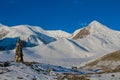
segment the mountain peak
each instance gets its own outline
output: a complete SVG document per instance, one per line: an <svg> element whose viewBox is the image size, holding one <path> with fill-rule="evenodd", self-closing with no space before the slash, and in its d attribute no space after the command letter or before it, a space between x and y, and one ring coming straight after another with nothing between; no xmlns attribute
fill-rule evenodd
<svg viewBox="0 0 120 80"><path fill-rule="evenodd" d="M89 25L84 28L77 30L77 32L75 34L74 32L73 39L83 38L89 36L87 35L96 34L101 34L106 33L104 32L111 30L105 26L97 21L95 20L93 21L89 24Z"/></svg>
<svg viewBox="0 0 120 80"><path fill-rule="evenodd" d="M95 24L99 24L101 23L95 20L94 20L90 23L91 25Z"/></svg>
<svg viewBox="0 0 120 80"><path fill-rule="evenodd" d="M92 27L96 28L97 27L98 28L99 26L99 28L104 26L99 22L95 20L91 22L87 27L89 27L94 28Z"/></svg>
<svg viewBox="0 0 120 80"><path fill-rule="evenodd" d="M96 30L107 29L109 28L99 22L95 20L91 22L86 28Z"/></svg>

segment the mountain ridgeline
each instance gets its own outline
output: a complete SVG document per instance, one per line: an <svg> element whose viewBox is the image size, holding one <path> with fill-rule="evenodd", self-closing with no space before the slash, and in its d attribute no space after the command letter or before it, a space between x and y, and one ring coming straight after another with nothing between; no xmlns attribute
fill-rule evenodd
<svg viewBox="0 0 120 80"><path fill-rule="evenodd" d="M89 25L81 29L77 30L72 34L70 34L66 32L60 30L52 31L45 30L41 28L36 26L22 25L10 27L0 24L0 50L10 50L15 48L15 44L16 44L18 38L20 37L21 40L24 47L32 47L46 45L46 47L47 47L53 50L53 47L56 50L63 52L65 51L62 47L63 46L65 46L65 45L61 45L61 42L67 45L66 50L70 49L73 50L72 53L75 53L76 50L77 52L76 53L92 53L93 56L95 52L102 53L109 52L113 51L118 50L120 49L120 32L112 30L107 27L96 21L92 21ZM58 43L60 47L54 47L58 45ZM87 56L90 54L86 54Z"/></svg>
<svg viewBox="0 0 120 80"><path fill-rule="evenodd" d="M113 30L100 23L96 21L93 21L87 26L77 30L72 34L70 34L61 30L45 30L41 28L36 26L22 25L10 27L0 24L0 60L3 61L10 61L14 59L15 48L18 38L20 38L22 43L23 48L24 60L27 61L34 61L43 63L44 61L49 64L53 64L55 65L67 67L75 65L78 66L83 65L88 62L92 60L98 59L98 58L108 54L109 53L120 50L120 32L118 31Z"/></svg>

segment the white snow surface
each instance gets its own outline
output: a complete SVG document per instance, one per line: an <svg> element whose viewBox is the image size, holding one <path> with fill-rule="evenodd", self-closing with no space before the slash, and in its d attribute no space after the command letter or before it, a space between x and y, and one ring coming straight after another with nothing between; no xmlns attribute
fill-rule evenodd
<svg viewBox="0 0 120 80"><path fill-rule="evenodd" d="M0 66L0 80L7 80L5 79L10 80L57 80L57 74L68 73L72 73L83 74L89 72L91 72L86 70L81 70L80 72L80 70L77 72L73 72L75 71L69 68L65 68L60 66L49 65L51 64L39 63L33 64L30 66L28 66L24 64L20 63L10 62L10 65L6 67L2 66ZM52 71L50 71L50 69L55 69Z"/></svg>
<svg viewBox="0 0 120 80"><path fill-rule="evenodd" d="M7 67L0 67L0 80L35 80L33 79L42 80L57 80L57 76L59 73L59 75L63 73L79 74L83 74L83 75L87 73L93 73L92 71L84 70L79 70L76 72L75 72L71 69L62 67L60 66L56 66L43 63L35 64L32 65L34 66L26 66L25 64L19 63L11 62L9 66ZM117 73L111 73L95 74L90 74L88 78L91 80L119 80L120 78L119 73L120 75L120 72L115 72ZM54 69L54 71L49 71L50 69ZM36 71L36 70L40 70L41 71ZM64 80L66 80L65 78Z"/></svg>
<svg viewBox="0 0 120 80"><path fill-rule="evenodd" d="M98 58L111 52L113 52L117 50L120 50L120 32L108 28L100 23L96 21L91 22L86 28L90 31L90 35L89 35L86 37L79 39L74 40L74 39L71 38L76 35L81 29L78 29L75 33L74 31L73 36L70 34L66 32L59 30L55 31L45 30L41 28L36 26L22 25L10 27L0 24L0 48L3 46L7 46L12 44L16 44L16 38L20 36L21 40L25 40L29 45L34 44L36 44L36 46L32 47L31 46L23 48L24 60L25 61L33 61L41 63L44 63L42 69L54 68L59 72L66 72L64 71L71 72L71 70L69 69L62 69L62 70L57 67L56 66L61 66L68 68L70 68L73 66L79 67L84 64L88 62ZM53 80L54 77L49 75L45 75L42 73L38 75L37 73L36 73L30 68L24 65L20 64L13 63L8 69L11 71L9 72L5 72L5 74L0 74L0 80L8 79L9 80L17 80L17 79L22 77L23 79L21 80L30 80L34 78L35 77L39 80ZM120 79L119 72L118 73L100 74L94 74L90 76L90 80L118 80ZM0 61L14 61L15 49L12 50L8 50L0 51ZM116 62L113 62L113 65L115 65L110 67L116 67L120 63L119 61L117 65ZM99 64L104 64L109 65L109 60L108 62L102 63ZM46 65L44 64L48 64L57 65L55 66L54 66ZM0 66L0 73L3 69L2 66L1 68ZM83 73L87 73L86 71L84 72L83 70ZM9 38L8 39L8 40L5 39ZM10 42L9 40L10 38Z"/></svg>
<svg viewBox="0 0 120 80"><path fill-rule="evenodd" d="M36 79L41 80L49 80L50 79L55 80L53 78L47 75L41 74L36 73L34 70L29 67L25 66L27 65L22 64L12 63L12 65L6 68L4 67L0 67L0 72L3 74L0 74L0 80L6 80L4 79L11 80L32 80L36 78Z"/></svg>
<svg viewBox="0 0 120 80"><path fill-rule="evenodd" d="M48 34L49 35L56 38L56 39L67 38L71 37L71 34L61 30L51 30L47 31Z"/></svg>
<svg viewBox="0 0 120 80"><path fill-rule="evenodd" d="M27 41L29 45L34 44L38 45L34 47L27 47L23 49L24 56L24 60L29 61L45 62L48 63L58 65L65 66L69 67L75 65L75 66L79 66L87 62L102 56L106 54L120 49L120 32L118 31L112 30L108 28L100 23L96 21L92 21L86 28L90 31L90 35L87 36L87 37L80 39L75 39L77 40L72 39L72 38L71 34L65 32L60 30L56 31L52 31L44 30L43 29L39 27L26 25L22 25L10 27L7 27L3 28L7 31L8 31L7 35L3 36L0 40L4 40L6 38L14 38L19 37L23 40ZM0 59L1 61L10 60L14 60L14 56L15 50L8 50L4 51L0 51ZM15 45L14 41L8 42L10 41L2 41L1 43L0 41L0 46L2 46L14 43ZM77 34L78 30L76 33ZM81 30L80 28L79 30ZM1 30L0 32L1 34ZM70 37L71 35L71 39Z"/></svg>

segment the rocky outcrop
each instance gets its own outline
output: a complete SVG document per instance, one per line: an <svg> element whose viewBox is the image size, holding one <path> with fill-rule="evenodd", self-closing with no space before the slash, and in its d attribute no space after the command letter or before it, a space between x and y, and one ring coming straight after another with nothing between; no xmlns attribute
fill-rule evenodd
<svg viewBox="0 0 120 80"><path fill-rule="evenodd" d="M85 28L81 30L72 38L74 39L83 38L89 35L90 35L90 33L89 29Z"/></svg>

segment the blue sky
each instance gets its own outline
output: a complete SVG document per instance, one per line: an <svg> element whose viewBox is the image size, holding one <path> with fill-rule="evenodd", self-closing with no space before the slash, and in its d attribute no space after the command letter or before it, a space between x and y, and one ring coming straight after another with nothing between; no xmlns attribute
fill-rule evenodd
<svg viewBox="0 0 120 80"><path fill-rule="evenodd" d="M96 20L109 27L110 28L120 31L120 0L0 0L0 23L4 24L5 25L11 26L23 24L33 25L42 27L44 29L51 30L55 30L60 29L68 32L71 33L75 30L84 26L85 26L91 22L91 21Z"/></svg>

